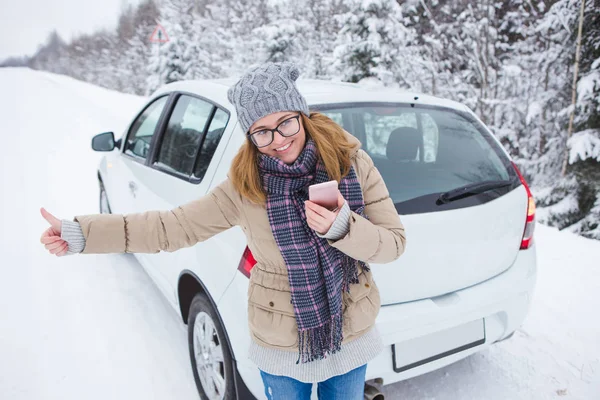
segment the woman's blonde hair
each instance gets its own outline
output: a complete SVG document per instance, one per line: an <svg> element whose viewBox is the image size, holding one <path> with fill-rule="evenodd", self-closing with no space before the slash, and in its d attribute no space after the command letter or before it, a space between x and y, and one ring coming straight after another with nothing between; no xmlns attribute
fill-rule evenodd
<svg viewBox="0 0 600 400"><path fill-rule="evenodd" d="M349 142L342 127L323 114L316 112L311 112L309 117L300 112L301 118L306 134L306 139L312 138L316 145L317 150L330 178L339 182L349 172L351 164L350 155L354 145ZM233 160L229 173L229 177L237 191L244 197L257 204L265 204L267 195L262 186L258 164L259 151L250 140L246 140Z"/></svg>

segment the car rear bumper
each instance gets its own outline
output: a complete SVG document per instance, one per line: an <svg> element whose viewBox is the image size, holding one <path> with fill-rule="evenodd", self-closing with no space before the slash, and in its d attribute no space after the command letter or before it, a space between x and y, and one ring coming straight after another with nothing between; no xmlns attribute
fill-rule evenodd
<svg viewBox="0 0 600 400"><path fill-rule="evenodd" d="M512 267L500 274L476 285L441 296L412 302L383 306L377 318L377 327L386 346L383 352L368 364L367 379L383 378L384 384L388 384L423 374L450 364L508 337L521 325L528 312L537 276L535 243L530 249L520 251ZM427 359L432 360L401 372L395 372L394 368L392 348L394 344L446 330L478 319L484 319L485 333L485 343L452 353L452 349Z"/></svg>

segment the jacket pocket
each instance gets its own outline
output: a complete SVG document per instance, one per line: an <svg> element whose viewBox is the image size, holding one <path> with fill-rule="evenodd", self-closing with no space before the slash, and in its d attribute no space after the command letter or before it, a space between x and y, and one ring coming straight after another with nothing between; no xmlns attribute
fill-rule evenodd
<svg viewBox="0 0 600 400"><path fill-rule="evenodd" d="M351 284L349 292L346 295L348 299L348 302L352 302L356 303L368 295L371 289L373 282L372 276L371 272L365 272L361 270L358 276L359 283L355 284Z"/></svg>
<svg viewBox="0 0 600 400"><path fill-rule="evenodd" d="M288 292L270 289L259 285L253 285L249 295L248 307L249 325L251 330L255 337L267 345L278 347L297 347L298 341L297 325L293 308L291 301L291 294Z"/></svg>
<svg viewBox="0 0 600 400"><path fill-rule="evenodd" d="M381 305L379 290L374 281L370 272L363 273L359 277L359 283L350 286L350 293L346 293L346 308L344 317L347 322L346 328L350 334L356 334L374 325L377 316Z"/></svg>

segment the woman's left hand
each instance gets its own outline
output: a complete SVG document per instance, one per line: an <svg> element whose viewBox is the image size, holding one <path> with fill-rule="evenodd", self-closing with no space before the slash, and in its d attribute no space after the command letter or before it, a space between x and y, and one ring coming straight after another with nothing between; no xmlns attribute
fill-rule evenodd
<svg viewBox="0 0 600 400"><path fill-rule="evenodd" d="M318 233L322 235L328 232L336 218L341 208L346 201L338 190L338 202L337 207L333 212L309 200L305 200L305 211L308 225Z"/></svg>

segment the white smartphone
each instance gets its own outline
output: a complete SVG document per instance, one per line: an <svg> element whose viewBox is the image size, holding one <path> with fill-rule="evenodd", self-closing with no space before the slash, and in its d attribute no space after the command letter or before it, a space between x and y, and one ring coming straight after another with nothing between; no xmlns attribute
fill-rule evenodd
<svg viewBox="0 0 600 400"><path fill-rule="evenodd" d="M309 200L315 203L332 211L337 208L338 200L338 182L335 180L330 181L312 185L309 186Z"/></svg>

